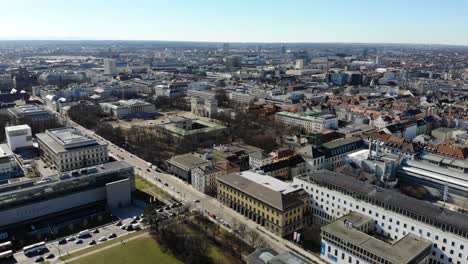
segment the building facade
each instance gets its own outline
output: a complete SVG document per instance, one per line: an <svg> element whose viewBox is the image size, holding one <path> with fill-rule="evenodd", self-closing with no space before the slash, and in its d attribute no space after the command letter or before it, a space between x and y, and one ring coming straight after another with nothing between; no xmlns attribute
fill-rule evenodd
<svg viewBox="0 0 468 264"><path fill-rule="evenodd" d="M468 219L466 215L437 206L430 203L412 198L391 190L380 188L345 175L328 171L318 171L294 178L294 182L308 192L312 209L314 222L322 225L327 224L353 211L358 212L374 219L374 232L385 237L390 241L398 241L408 234L412 234L431 241L432 246L429 264L450 263L462 264L468 262Z"/></svg>
<svg viewBox="0 0 468 264"><path fill-rule="evenodd" d="M5 127L5 132L7 143L10 149L13 151L20 148L28 148L33 146L32 134L31 129L28 125L20 125L18 126L13 126Z"/></svg>
<svg viewBox="0 0 468 264"><path fill-rule="evenodd" d="M108 153L107 144L86 136L82 134L77 130L73 128L58 128L56 129L50 129L43 133L36 134L39 147L47 159L56 166L58 170L63 172L104 163L108 161Z"/></svg>
<svg viewBox="0 0 468 264"><path fill-rule="evenodd" d="M301 188L289 188L285 186L277 186L276 182L270 180L270 184L261 184L270 176L256 175L252 172L243 172L224 175L218 178L217 199L224 205L249 218L273 233L282 237L290 234L306 225L310 220L310 214L308 196ZM260 181L255 181L255 178L260 178Z"/></svg>
<svg viewBox="0 0 468 264"><path fill-rule="evenodd" d="M130 117L133 115L145 113L152 113L156 111L155 105L139 100L133 99L131 100L121 100L117 102L109 103L100 103L101 109L106 113L112 116L117 119L125 118L126 117Z"/></svg>
<svg viewBox="0 0 468 264"><path fill-rule="evenodd" d="M110 209L113 209L130 205L131 201L131 193L135 188L133 167L123 161L117 161L96 166L64 173L39 179L40 178L6 184L0 187L0 227L31 220L73 208L101 201L106 201Z"/></svg>

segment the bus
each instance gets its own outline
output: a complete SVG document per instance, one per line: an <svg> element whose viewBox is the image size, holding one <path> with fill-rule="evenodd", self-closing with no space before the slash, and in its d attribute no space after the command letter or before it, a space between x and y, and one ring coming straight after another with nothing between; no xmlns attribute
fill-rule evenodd
<svg viewBox="0 0 468 264"><path fill-rule="evenodd" d="M46 250L46 244L44 241L38 243L23 247L23 251L26 256L29 256L39 254Z"/></svg>
<svg viewBox="0 0 468 264"><path fill-rule="evenodd" d="M87 229L85 230L84 230L78 233L78 237L81 238L83 238L91 236L91 232Z"/></svg>
<svg viewBox="0 0 468 264"><path fill-rule="evenodd" d="M11 248L12 244L12 242L11 241L7 241L7 242L0 243L0 252L2 252Z"/></svg>
<svg viewBox="0 0 468 264"><path fill-rule="evenodd" d="M13 255L13 251L11 250L6 250L8 251L4 251L0 253L0 260L11 258Z"/></svg>

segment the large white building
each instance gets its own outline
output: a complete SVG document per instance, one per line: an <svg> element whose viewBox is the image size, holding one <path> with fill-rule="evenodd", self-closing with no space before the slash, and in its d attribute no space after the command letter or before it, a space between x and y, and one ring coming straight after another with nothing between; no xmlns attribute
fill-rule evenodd
<svg viewBox="0 0 468 264"><path fill-rule="evenodd" d="M130 100L121 100L116 102L100 103L102 110L106 113L118 119L124 118L133 114L146 113L152 113L156 111L155 107L153 104L140 100L132 99Z"/></svg>
<svg viewBox="0 0 468 264"><path fill-rule="evenodd" d="M17 126L13 126L5 127L5 131L7 143L9 147L12 151L14 151L19 148L23 148L32 147L33 145L31 128L27 125L19 125Z"/></svg>
<svg viewBox="0 0 468 264"><path fill-rule="evenodd" d="M308 133L319 132L323 130L334 130L338 129L338 120L335 115L327 114L319 116L312 116L305 113L280 112L279 112L275 116L275 121L284 125L296 127L304 129Z"/></svg>
<svg viewBox="0 0 468 264"><path fill-rule="evenodd" d="M374 219L374 229L376 234L383 236L392 243L396 243L407 235L412 234L432 242L432 246L429 264L452 263L460 264L468 262L468 216L463 214L446 209L421 200L414 199L392 190L384 189L375 186L345 175L328 171L319 171L310 173L294 178L294 183L306 190L310 196L314 222L321 224L327 224L353 211L358 212ZM352 263L369 263L349 252L344 252L352 258ZM334 256L340 258L342 256Z"/></svg>
<svg viewBox="0 0 468 264"><path fill-rule="evenodd" d="M108 161L108 153L107 144L86 136L82 134L74 128L58 128L56 129L50 129L43 133L36 134L39 147L42 150L45 157L56 166L59 171L68 171L104 163Z"/></svg>

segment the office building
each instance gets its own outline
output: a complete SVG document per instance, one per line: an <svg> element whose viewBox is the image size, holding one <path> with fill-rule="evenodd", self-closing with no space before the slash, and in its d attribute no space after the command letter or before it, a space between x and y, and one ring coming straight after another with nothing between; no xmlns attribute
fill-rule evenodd
<svg viewBox="0 0 468 264"><path fill-rule="evenodd" d="M104 59L103 63L104 65L104 74L107 75L112 75L117 73L116 64L116 60L114 59Z"/></svg>
<svg viewBox="0 0 468 264"><path fill-rule="evenodd" d="M296 188L286 183L269 176L263 175L249 171L234 173L225 175L218 177L217 199L224 205L249 218L273 233L282 237L288 235L301 228L308 223L310 219L309 200L307 193L301 188Z"/></svg>
<svg viewBox="0 0 468 264"><path fill-rule="evenodd" d="M108 153L107 144L106 144L84 135L74 128L59 128L55 129L50 129L43 133L36 134L39 147L47 159L56 166L59 171L67 171L104 163L108 161Z"/></svg>
<svg viewBox="0 0 468 264"><path fill-rule="evenodd" d="M310 115L306 113L279 112L275 114L275 121L278 123L303 129L307 133L319 132L323 130L334 130L338 129L338 120L335 115L328 114L317 116Z"/></svg>
<svg viewBox="0 0 468 264"><path fill-rule="evenodd" d="M321 228L321 256L324 260L335 263L343 264L356 263L403 264L427 264L430 256L432 243L428 240L413 234L407 234L397 241L393 242L384 241L373 235L374 229L374 220L370 217L364 215L360 213L352 211L327 225Z"/></svg>
<svg viewBox="0 0 468 264"><path fill-rule="evenodd" d="M393 190L381 188L361 181L355 178L341 174L328 171L318 171L296 177L293 182L304 189L310 196L310 202L312 209L314 222L325 225L353 211L358 212L373 219L375 233L386 238L390 242L395 242L410 234L429 240L432 244L429 263L454 263L458 264L467 263L468 259L467 249L468 245L468 216L433 204L404 195Z"/></svg>
<svg viewBox="0 0 468 264"><path fill-rule="evenodd" d="M0 227L8 225L27 222L37 218L98 202L105 201L110 208L114 209L130 205L131 201L131 193L134 189L134 174L133 167L122 161L117 161L51 176L43 178L30 179L2 185L0 187Z"/></svg>
<svg viewBox="0 0 468 264"><path fill-rule="evenodd" d="M12 151L14 151L20 148L28 148L33 146L32 134L31 129L28 125L19 125L17 126L13 126L5 127L5 132L7 143L9 147Z"/></svg>

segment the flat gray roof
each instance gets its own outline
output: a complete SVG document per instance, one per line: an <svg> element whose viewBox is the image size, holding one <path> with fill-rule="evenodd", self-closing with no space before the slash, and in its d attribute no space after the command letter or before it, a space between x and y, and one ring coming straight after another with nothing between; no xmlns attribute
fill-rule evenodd
<svg viewBox="0 0 468 264"><path fill-rule="evenodd" d="M402 264L409 263L423 252L432 246L431 241L417 236L411 233L406 235L395 243L388 243L361 231L354 227L352 227L367 222L373 222L372 218L368 217L357 212L350 212L350 213L321 228L323 231L340 238L365 250L392 262ZM352 224L352 226L345 224L345 221Z"/></svg>
<svg viewBox="0 0 468 264"><path fill-rule="evenodd" d="M169 163L175 166L180 167L186 170L189 170L199 166L205 165L209 165L211 163L210 162L201 158L194 154L190 153L186 153L181 155L175 156L168 160L166 161Z"/></svg>
<svg viewBox="0 0 468 264"><path fill-rule="evenodd" d="M56 153L65 152L72 149L81 148L97 145L107 145L104 143L98 142L97 140L86 136L74 128L58 128L54 129L49 129L44 133L40 133L36 134L36 138L45 144Z"/></svg>

